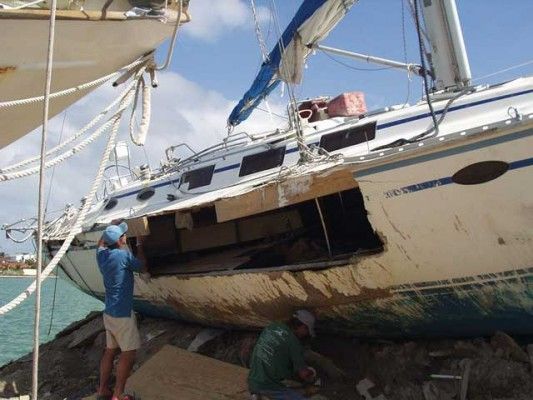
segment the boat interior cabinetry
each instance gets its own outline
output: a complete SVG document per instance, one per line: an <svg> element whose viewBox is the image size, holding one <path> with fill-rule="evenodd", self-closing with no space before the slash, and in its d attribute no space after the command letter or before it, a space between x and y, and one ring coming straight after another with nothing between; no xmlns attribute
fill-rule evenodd
<svg viewBox="0 0 533 400"><path fill-rule="evenodd" d="M148 218L149 234L143 240L148 264L152 275L190 274L249 269L278 268L289 268L320 261L321 269L328 265L323 261L345 260L355 253L381 250L382 244L369 223L360 190L355 188L260 214L221 223L217 222L215 207L211 206L188 212L178 212Z"/></svg>

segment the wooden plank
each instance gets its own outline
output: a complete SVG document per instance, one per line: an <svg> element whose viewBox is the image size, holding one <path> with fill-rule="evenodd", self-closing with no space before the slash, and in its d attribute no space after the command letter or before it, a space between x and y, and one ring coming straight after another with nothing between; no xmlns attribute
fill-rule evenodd
<svg viewBox="0 0 533 400"><path fill-rule="evenodd" d="M172 346L166 345L157 353L140 367L127 381L126 392L133 393L145 400L203 400L207 399L216 400L249 400L246 381L248 370L242 367L227 363Z"/></svg>
<svg viewBox="0 0 533 400"><path fill-rule="evenodd" d="M147 217L137 217L139 218L134 218L126 220L128 227L128 235L133 237L142 236L146 236L150 235L150 231Z"/></svg>
<svg viewBox="0 0 533 400"><path fill-rule="evenodd" d="M239 196L221 199L215 202L215 206L218 222L223 222L252 215L290 205L299 203L323 196L358 187L349 169L345 168L318 174L310 174L289 178L280 182L272 182Z"/></svg>

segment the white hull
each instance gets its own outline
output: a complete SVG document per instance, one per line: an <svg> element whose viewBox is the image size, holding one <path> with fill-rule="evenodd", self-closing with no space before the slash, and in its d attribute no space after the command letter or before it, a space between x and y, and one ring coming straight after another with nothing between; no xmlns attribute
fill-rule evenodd
<svg viewBox="0 0 533 400"><path fill-rule="evenodd" d="M136 308L144 313L170 316L212 325L258 327L273 319L287 317L296 306L310 308L317 313L324 329L368 336L386 336L446 334L468 335L487 334L501 328L516 333L533 333L533 198L530 184L533 180L533 118L531 97L510 96L471 103L471 110L458 109L456 118L450 115L448 123L439 137L384 152L367 162L369 155L354 156L352 161L319 173L326 177L334 170L349 170L362 193L370 224L383 243L383 250L375 255L360 254L343 261L250 270L238 270L157 276L148 283L136 280ZM99 229L80 235L81 245L70 249L62 264L64 271L83 290L102 299L104 295L103 284L95 262L94 244L101 233ZM531 110L521 119L499 119L493 114L509 107L508 102L516 103L518 110ZM150 206L135 210L125 194L118 193L122 206L138 215L149 214ZM384 129L409 130L411 124L425 127L428 121L404 118L399 127ZM106 213L96 206L93 222L104 222ZM501 171L490 171L490 165L483 162L496 162L497 166L507 166ZM480 112L476 119L472 108L486 106L487 113ZM287 194L279 183L277 196L286 200ZM109 213L106 218L121 216L119 211Z"/></svg>
<svg viewBox="0 0 533 400"><path fill-rule="evenodd" d="M111 19L96 20L58 19L56 23L54 54L54 63L51 92L57 92L90 82L116 71L157 47L172 34L174 23L165 23L152 19L135 19L131 20ZM0 103L10 101L43 96L44 89L49 23L48 19L32 19L30 15L27 19L5 17L0 9L0 36L2 40L0 46ZM6 146L42 124L42 101L32 104L0 108L0 148ZM50 100L50 117L54 116L86 94L95 87ZM71 12L80 14L79 10ZM71 11L63 11L67 14Z"/></svg>

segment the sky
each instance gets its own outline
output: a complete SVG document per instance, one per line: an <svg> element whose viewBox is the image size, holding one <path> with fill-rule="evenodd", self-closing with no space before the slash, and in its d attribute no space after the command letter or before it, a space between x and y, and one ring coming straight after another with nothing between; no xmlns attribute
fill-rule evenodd
<svg viewBox="0 0 533 400"><path fill-rule="evenodd" d="M159 74L160 85L152 94L152 121L146 144L142 149L129 143L133 165L147 163L156 169L167 147L184 141L197 150L220 141L226 134L226 120L233 107L252 82L262 60L249 0L191 0L189 10L193 20L181 28L170 69ZM533 0L457 0L458 7L473 77L476 84L501 82L521 76L533 75L533 63L490 77L485 76L532 60L533 25L530 21L533 10ZM308 59L302 84L294 88L298 98L326 95L334 96L347 91L364 91L368 109L418 101L422 93L421 80L396 70L382 70L375 66L317 52ZM418 63L419 59L414 25L402 0L360 0L323 43L325 45L397 60ZM78 206L94 178L105 138L101 138L94 145L54 169L48 170L46 182L48 218L53 218L68 202ZM114 99L119 92L107 83L50 121L48 148L73 134ZM36 176L8 182L0 182L0 225L35 216L37 212L37 180ZM283 30L300 5L302 0L255 0L257 18L262 36L270 50L277 38L276 20ZM0 151L0 168L39 153L40 133L38 129ZM285 125L285 119L259 110L237 129L254 133ZM287 99L287 91L276 90L269 98L269 108L275 114L284 116ZM31 241L19 245L1 237L0 250L11 254L34 251ZM165 56L167 48L164 44L157 52L159 60ZM127 140L127 129L121 129L120 140Z"/></svg>

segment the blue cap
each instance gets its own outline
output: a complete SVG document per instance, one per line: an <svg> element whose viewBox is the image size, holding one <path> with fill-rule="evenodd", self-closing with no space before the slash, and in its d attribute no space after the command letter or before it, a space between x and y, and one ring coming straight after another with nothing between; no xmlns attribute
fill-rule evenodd
<svg viewBox="0 0 533 400"><path fill-rule="evenodd" d="M102 236L103 241L108 245L112 245L119 241L121 236L127 232L128 226L125 221L118 225L111 225L106 228Z"/></svg>

